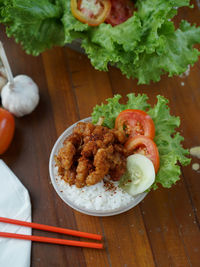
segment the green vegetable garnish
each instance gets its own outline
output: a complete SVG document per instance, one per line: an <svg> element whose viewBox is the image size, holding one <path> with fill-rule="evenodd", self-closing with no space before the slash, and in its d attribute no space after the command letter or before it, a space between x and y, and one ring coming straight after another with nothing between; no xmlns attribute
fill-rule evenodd
<svg viewBox="0 0 200 267"><path fill-rule="evenodd" d="M156 176L155 182L152 186L153 189L156 189L160 183L163 187L170 188L174 184L180 179L181 170L178 164L179 163L184 166L188 165L192 160L185 156L189 154L188 150L183 148L181 142L185 139L175 129L180 126L180 121L179 117L171 116L169 110L168 103L167 99L160 95L157 96L157 101L156 105L152 107L147 103L148 97L144 94L140 94L136 95L132 93L127 95L128 99L126 104L119 104L120 95L116 95L112 98L107 99L108 104L104 104L98 105L94 108L92 115L92 121L94 124L97 123L100 117L105 117L103 125L113 129L115 121L117 116L122 110L129 109L138 109L143 110L150 115L154 122L156 131L154 141L158 147L160 159L160 167Z"/></svg>
<svg viewBox="0 0 200 267"><path fill-rule="evenodd" d="M194 44L200 43L200 27L191 26L187 21L182 21L176 30L174 24L171 20L177 13L177 8L190 5L190 0L137 0L135 5L137 9L129 19L123 23L114 27L109 24L103 23L96 27L91 27L79 21L72 15L70 7L70 0L0 0L0 22L7 25L7 33L9 37L14 36L16 41L21 43L27 53L37 55L49 48L56 45L62 46L77 39L82 40L82 45L89 57L93 66L97 69L107 71L109 64L117 66L127 77L137 78L139 84L148 84L151 80L155 81L159 81L162 74L166 73L170 76L179 75L187 70L189 64L194 64L198 59L200 53L197 49L193 48Z"/></svg>
<svg viewBox="0 0 200 267"><path fill-rule="evenodd" d="M41 52L55 45L59 45L63 46L65 43L64 38L64 30L63 25L60 19L63 15L62 8L58 2L46 0L0 0L0 22L6 24L7 28L6 32L9 37L14 36L16 41L16 42L20 42L28 54L38 55Z"/></svg>

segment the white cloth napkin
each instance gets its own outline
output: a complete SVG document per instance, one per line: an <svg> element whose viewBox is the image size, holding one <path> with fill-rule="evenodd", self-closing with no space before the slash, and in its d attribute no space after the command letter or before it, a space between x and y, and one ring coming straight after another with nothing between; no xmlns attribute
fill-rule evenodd
<svg viewBox="0 0 200 267"><path fill-rule="evenodd" d="M31 221L31 205L28 191L14 174L1 159L0 162L0 217L4 217L21 220L27 221ZM22 240L5 238L0 238L0 267L29 267L30 265L31 245L31 241ZM9 232L21 234L31 235L31 228L25 227L9 224L4 223L0 223L0 232Z"/></svg>

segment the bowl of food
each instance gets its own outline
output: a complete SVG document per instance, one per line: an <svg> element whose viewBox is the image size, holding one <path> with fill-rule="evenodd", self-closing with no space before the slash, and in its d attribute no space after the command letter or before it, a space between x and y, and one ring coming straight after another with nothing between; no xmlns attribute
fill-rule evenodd
<svg viewBox="0 0 200 267"><path fill-rule="evenodd" d="M62 175L62 169L60 172L58 166L56 157L65 157L60 154L66 152L60 150L65 146L63 145L67 143L64 141L71 136L74 130L78 126L82 123L86 125L92 121L90 117L77 122L65 130L58 139L55 144L53 148L50 156L49 169L50 173L51 181L56 191L63 201L68 205L74 209L82 213L95 216L109 216L119 214L128 210L132 208L136 205L143 200L147 193L141 193L134 197L130 195L119 187L119 181L110 181L108 177L107 178L105 174L105 178L100 180L99 182L89 186L78 187L73 183L76 181L72 181L70 185L70 181ZM94 179L98 179L98 177L93 176ZM83 161L83 168L86 168ZM69 157L65 155L67 158L69 161ZM71 148L69 153L72 153Z"/></svg>
<svg viewBox="0 0 200 267"><path fill-rule="evenodd" d="M183 139L175 129L179 125L180 121L178 117L171 116L167 105L168 101L163 96L158 96L158 102L153 108L148 104L146 95L139 95L129 94L127 104L119 104L120 95L115 95L112 99L108 99L108 104L97 105L94 109L91 117L82 120L72 125L63 132L56 142L51 152L49 164L50 177L55 190L64 202L74 209L82 213L95 216L109 216L122 213L132 208L142 201L151 189L157 189L159 184L165 187L169 188L179 180L181 172L179 164L185 165L189 164L190 160L187 156L188 150L182 147L181 142Z"/></svg>

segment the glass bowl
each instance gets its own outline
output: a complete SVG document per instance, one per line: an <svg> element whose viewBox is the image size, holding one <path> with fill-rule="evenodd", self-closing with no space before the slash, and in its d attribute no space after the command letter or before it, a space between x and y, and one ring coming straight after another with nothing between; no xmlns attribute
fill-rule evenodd
<svg viewBox="0 0 200 267"><path fill-rule="evenodd" d="M78 205L74 203L69 199L60 186L58 182L58 177L55 165L55 161L54 158L57 154L59 150L63 145L64 140L72 133L73 129L78 122L77 122L65 130L59 137L54 145L50 155L49 166L50 179L55 190L61 199L69 206L75 210L76 210L84 214L90 215L93 216L110 216L119 214L127 211L133 208L134 207L144 199L147 194L146 192L139 194L132 199L127 205L119 208L114 209L104 210L89 209L81 207ZM91 122L91 117L81 120L81 122Z"/></svg>

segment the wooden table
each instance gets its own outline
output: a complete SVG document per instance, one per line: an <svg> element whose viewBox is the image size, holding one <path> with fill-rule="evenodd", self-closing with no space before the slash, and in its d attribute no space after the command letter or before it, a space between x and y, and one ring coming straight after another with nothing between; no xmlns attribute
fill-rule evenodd
<svg viewBox="0 0 200 267"><path fill-rule="evenodd" d="M69 126L80 119L90 116L94 106L117 93L121 94L124 100L127 93L131 92L148 94L151 104L155 103L157 94L162 94L170 100L170 107L172 114L180 116L182 123L180 129L182 134L185 138L184 146L188 148L200 145L200 121L199 117L200 103L200 61L191 68L189 76L169 78L165 75L158 83L145 86L138 86L136 81L126 79L117 69L113 68L107 73L94 70L86 56L81 55L67 48L55 48L37 57L28 56L23 51L13 40L7 38L3 27L1 27L1 39L4 43L13 71L15 75L24 73L32 77L39 86L40 90L40 103L36 110L30 115L20 118L16 118L16 131L12 144L2 158L20 179L30 192L32 204L32 214L34 222L81 230L89 232L100 233L104 236L105 249L101 251L92 249L85 249L46 244L32 243L32 266L38 267L67 266L111 266L162 267L175 266L179 267L194 266L200 266L200 174L192 170L191 165L182 169L181 179L172 189L161 189L150 192L146 198L137 206L129 211L117 216L101 218L84 215L71 209L59 198L50 181L48 166L50 152L58 136ZM181 8L178 19L184 18L192 22L199 22L200 12L196 5L195 9ZM200 162L197 158L193 158L191 163ZM34 230L34 234L42 234L39 232ZM51 236L60 237L56 233ZM43 236L50 235L44 232Z"/></svg>

